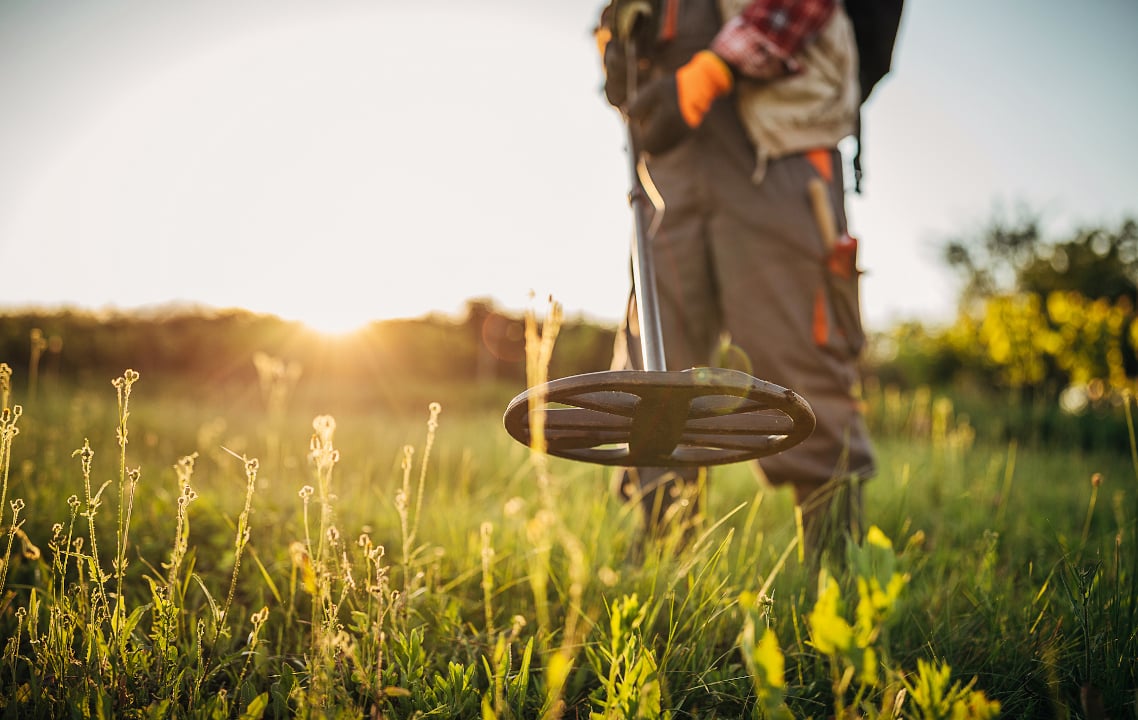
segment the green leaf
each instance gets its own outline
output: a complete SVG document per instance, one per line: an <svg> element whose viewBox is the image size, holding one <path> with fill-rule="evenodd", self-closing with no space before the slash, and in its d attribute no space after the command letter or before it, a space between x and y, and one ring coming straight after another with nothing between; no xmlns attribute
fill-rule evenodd
<svg viewBox="0 0 1138 720"><path fill-rule="evenodd" d="M257 720L263 716L269 701L269 694L266 692L260 694L250 702L240 717L241 720Z"/></svg>

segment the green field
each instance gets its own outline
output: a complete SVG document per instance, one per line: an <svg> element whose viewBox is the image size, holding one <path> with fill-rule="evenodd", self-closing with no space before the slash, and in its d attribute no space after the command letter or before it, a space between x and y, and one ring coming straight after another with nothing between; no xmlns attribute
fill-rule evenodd
<svg viewBox="0 0 1138 720"><path fill-rule="evenodd" d="M1003 718L1135 717L1138 685L1138 476L1129 446L1097 454L980 439L949 402L929 396L868 393L867 406L880 451L879 475L866 488L869 540L817 574L800 557L789 491L768 489L746 464L715 470L706 488L706 513L688 535L644 543L636 515L612 497L608 469L534 457L501 430L501 409L518 386L468 383L396 389L441 403L437 418L425 402L360 408L311 379L247 388L194 386L125 374L119 380L43 383L32 398L25 378L13 377L3 420L0 600L0 715L7 717L283 717L484 718L989 717L998 708Z"/></svg>

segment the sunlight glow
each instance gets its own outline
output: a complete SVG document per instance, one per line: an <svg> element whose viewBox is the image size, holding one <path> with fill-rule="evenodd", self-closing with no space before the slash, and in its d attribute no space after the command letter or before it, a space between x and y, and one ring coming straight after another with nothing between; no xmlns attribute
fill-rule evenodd
<svg viewBox="0 0 1138 720"><path fill-rule="evenodd" d="M307 328L328 339L338 339L347 337L361 331L371 322L372 318L364 317L357 313L329 309L322 313L319 308L314 308L312 312L299 317L291 318L301 323Z"/></svg>

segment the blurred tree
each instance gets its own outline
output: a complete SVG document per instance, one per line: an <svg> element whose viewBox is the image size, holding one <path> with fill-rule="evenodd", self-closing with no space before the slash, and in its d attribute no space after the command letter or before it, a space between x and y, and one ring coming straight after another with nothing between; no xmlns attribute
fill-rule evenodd
<svg viewBox="0 0 1138 720"><path fill-rule="evenodd" d="M1116 230L1101 228L1082 228L1066 239L1047 241L1041 233L1039 215L1033 211L1021 210L1018 217L1010 221L997 217L976 235L951 237L941 247L943 260L962 280L960 300L962 310L974 309L977 304L994 296L1019 293L1031 293L1043 300L1054 291L1076 292L1086 298L1116 301L1124 297L1133 302L1138 300L1138 224L1132 219L1124 220Z"/></svg>
<svg viewBox="0 0 1138 720"><path fill-rule="evenodd" d="M1128 219L1116 230L1098 228L1081 230L1071 239L1043 247L1044 252L1027 263L1020 272L1020 285L1022 290L1044 297L1055 291L1075 292L1089 299L1105 299L1113 302L1125 298L1134 304L1138 285L1138 223Z"/></svg>

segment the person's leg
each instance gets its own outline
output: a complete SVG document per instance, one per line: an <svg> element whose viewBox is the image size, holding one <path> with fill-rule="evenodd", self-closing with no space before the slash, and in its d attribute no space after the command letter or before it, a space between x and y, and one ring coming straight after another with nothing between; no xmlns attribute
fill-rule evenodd
<svg viewBox="0 0 1138 720"><path fill-rule="evenodd" d="M874 473L874 456L856 394L858 375L855 354L830 341L832 308L825 262L826 250L810 203L807 186L819 171L802 155L772 161L759 187L740 174L722 173L718 187L722 211L713 218L710 235L724 327L748 361L755 376L792 389L809 401L818 421L814 433L799 445L759 462L773 484L793 484L812 548L818 549L825 518L836 504L859 502L861 481ZM839 227L844 229L840 167L836 167L830 186ZM842 513L844 529L852 533L860 530L860 511L850 507Z"/></svg>

